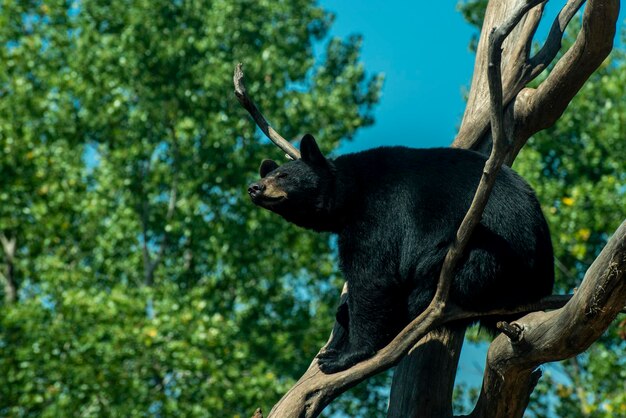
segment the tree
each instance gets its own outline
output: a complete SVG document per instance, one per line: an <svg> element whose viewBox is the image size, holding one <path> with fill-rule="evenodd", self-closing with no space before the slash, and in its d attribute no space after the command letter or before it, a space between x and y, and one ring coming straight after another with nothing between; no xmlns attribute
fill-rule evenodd
<svg viewBox="0 0 626 418"><path fill-rule="evenodd" d="M542 1L492 1L486 9L483 31L478 45L474 77L463 122L453 145L492 153L485 169L485 178L476 194L478 203L488 190L490 177L502 159L511 164L531 135L554 124L584 83L611 51L619 2L607 1L589 1L585 8L582 26L571 47L559 58L549 74L535 87L528 87L529 83L543 72L557 55L565 26L582 5L582 1L568 1L558 16L544 45L531 56L531 42L543 9ZM564 298L550 298L534 306L522 308L519 312L531 312L512 325L502 324L503 335L498 336L491 345L481 393L471 416L521 416L540 375L537 367L546 362L573 357L599 339L626 303L626 287L623 282L626 259L626 222L622 224L587 271L583 283L570 301L563 305ZM321 375L314 361L301 379L272 410L269 416L315 416L343 390L396 363L429 331L464 314L446 304L446 289L450 279L445 269L452 269L454 263L443 267L437 294L426 313L421 315L390 344L373 358L358 364L349 370L332 375ZM423 356L418 351L427 351L425 343L417 345L413 364L400 364L400 370L428 370L426 363L437 354L451 359L443 370L437 368L439 379L416 381L416 373L395 373L403 383L395 385L402 394L392 398L388 416L450 416L451 407L445 394L451 393L457 358L453 353L459 345L459 337L448 332L445 344ZM409 402L399 402L427 384L443 395L434 400L420 397ZM462 247L467 231L465 221L457 236L458 242L449 250L452 260ZM467 217L468 225L480 218L480 205L472 205ZM566 196L563 205L573 204L574 198ZM558 308L550 312L540 312L546 308Z"/></svg>
<svg viewBox="0 0 626 418"><path fill-rule="evenodd" d="M377 102L382 78L368 76L359 61L360 38L329 39L320 57L313 53L313 46L325 38L333 17L309 0L261 2L239 1L24 1L5 1L0 8L0 150L0 257L4 302L0 309L0 416L144 416L148 415L241 416L268 396L278 398L322 341L325 327L332 317L333 286L339 280L325 238L287 227L254 209L243 194L268 146L242 117L231 95L231 67L238 57L248 57L257 81L249 88L280 93L261 102L281 124L314 131L325 138L326 152L372 121L371 108Z"/></svg>

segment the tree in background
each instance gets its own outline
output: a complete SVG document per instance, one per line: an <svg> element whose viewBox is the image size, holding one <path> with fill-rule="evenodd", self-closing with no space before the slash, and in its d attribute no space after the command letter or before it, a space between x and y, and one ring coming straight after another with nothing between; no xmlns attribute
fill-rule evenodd
<svg viewBox="0 0 626 418"><path fill-rule="evenodd" d="M281 394L325 339L339 280L326 237L297 230L252 207L243 195L261 160L272 152L242 115L232 94L232 67L244 56L257 83L249 86L251 91L272 90L261 103L290 138L305 130L317 133L328 152L361 127L372 123L371 109L379 97L382 78L368 76L358 61L360 38L330 39L323 50L313 52L332 24L332 16L308 0L286 1L60 1L8 0L0 7L0 259L3 301L0 312L0 416L244 416L262 400Z"/></svg>

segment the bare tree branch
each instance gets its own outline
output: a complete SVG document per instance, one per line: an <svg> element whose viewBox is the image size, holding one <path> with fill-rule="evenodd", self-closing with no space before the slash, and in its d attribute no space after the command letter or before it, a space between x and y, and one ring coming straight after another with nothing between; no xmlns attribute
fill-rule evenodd
<svg viewBox="0 0 626 418"><path fill-rule="evenodd" d="M511 164L518 152L532 134L553 124L560 116L571 99L611 50L619 4L619 0L589 0L583 19L583 27L574 45L556 65L565 65L565 69L558 78L564 77L567 73L573 80L550 83L547 79L543 84L554 85L567 90L566 95L552 92L546 95L556 101L556 107L548 106L542 111L535 109L536 103L532 97L534 90L524 89L527 84L538 76L554 59L560 49L562 36L567 25L584 3L584 0L568 0L554 21L548 37L541 50L531 59L528 55L531 40L528 36L530 29L519 33L513 32L504 45L504 58L512 61L505 65L503 80L504 89L503 102L512 119L506 123L513 133L514 146L506 164ZM473 149L486 152L491 143L488 129L490 121L488 112L485 105L487 95L483 73L486 62L486 44L482 42L488 28L484 25L477 53L474 77L462 125L452 147ZM490 1L485 20L485 24L505 18L514 4L520 5L531 4L532 0L511 0L508 8L499 1ZM535 16L539 16L543 6L539 5L526 17L534 22ZM514 47L506 43L515 41ZM527 41L527 48L520 46ZM570 65L562 64L570 61Z"/></svg>
<svg viewBox="0 0 626 418"><path fill-rule="evenodd" d="M523 329L518 325L514 323L510 324L504 321L497 322L497 328L504 334L509 337L512 343L517 343L521 341L523 336Z"/></svg>
<svg viewBox="0 0 626 418"><path fill-rule="evenodd" d="M554 124L565 110L567 106L593 72L599 67L611 51L616 30L616 22L619 12L619 0L589 0L584 10L582 28L572 46L557 63L546 79L535 89L526 89L520 93L515 104L516 114L515 119L518 127L512 157L516 155L531 135Z"/></svg>
<svg viewBox="0 0 626 418"><path fill-rule="evenodd" d="M551 295L543 298L535 302L516 307L517 308L501 309L496 309L485 312L475 312L462 310L455 306L454 306L447 310L447 314L452 318L457 319L474 319L490 317L498 317L529 313L539 311L545 311L559 309L563 307L574 297L575 293L574 294L560 295ZM622 313L626 313L626 306L623 306L620 311Z"/></svg>
<svg viewBox="0 0 626 418"><path fill-rule="evenodd" d="M536 55L529 59L529 65L530 69L525 80L525 84L537 77L543 70L545 70L556 56L561 47L563 35L568 24L585 2L585 0L568 0L554 21L543 47L538 51Z"/></svg>
<svg viewBox="0 0 626 418"><path fill-rule="evenodd" d="M254 103L247 94L244 82L244 76L241 63L238 63L235 68L233 79L235 90L235 94L240 103L250 114L263 133L282 150L286 153L288 158L295 160L300 158L300 153L290 142L285 139L272 128L260 112Z"/></svg>

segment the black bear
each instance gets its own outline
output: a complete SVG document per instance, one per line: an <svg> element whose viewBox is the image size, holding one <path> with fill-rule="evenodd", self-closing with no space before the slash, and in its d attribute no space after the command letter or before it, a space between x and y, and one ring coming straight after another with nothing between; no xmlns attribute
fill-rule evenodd
<svg viewBox="0 0 626 418"><path fill-rule="evenodd" d="M338 310L337 321L348 333L340 333L318 357L321 370L327 374L343 370L371 356L390 341L398 332L427 307L434 295L444 258L477 188L486 159L483 155L472 151L451 148L417 149L402 147L383 147L329 159L325 158L311 135L305 135L301 142L301 159L280 166L272 160L263 160L260 169L261 180L248 188L253 203L278 214L294 224L317 231L329 231L338 235L340 267L348 283L348 297ZM474 312L513 307L535 301L551 293L554 279L552 246L549 230L535 195L529 185L509 167L503 167L498 175L480 224L475 230L455 275L450 292L451 302Z"/></svg>

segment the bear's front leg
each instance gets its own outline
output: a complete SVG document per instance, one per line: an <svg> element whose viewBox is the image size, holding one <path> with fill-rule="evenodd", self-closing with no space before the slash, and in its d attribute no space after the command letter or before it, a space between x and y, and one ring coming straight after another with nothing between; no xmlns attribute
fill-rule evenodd
<svg viewBox="0 0 626 418"><path fill-rule="evenodd" d="M331 339L318 355L318 357L325 355L330 352L337 351L344 351L348 343L349 317L348 303L347 299L348 295L345 293L341 295L340 303L337 309L336 316L336 320L331 335Z"/></svg>
<svg viewBox="0 0 626 418"><path fill-rule="evenodd" d="M320 369L327 374L335 373L349 368L361 361L371 357L381 348L394 337L397 326L396 316L393 309L393 298L383 292L379 292L373 289L361 289L357 286L350 285L350 290L348 294L348 306L349 318L348 341L343 347L328 347L317 356Z"/></svg>

